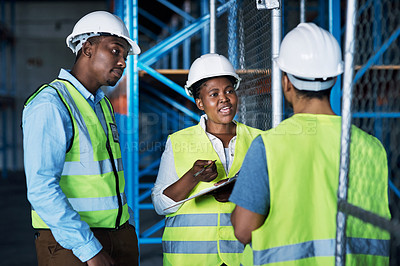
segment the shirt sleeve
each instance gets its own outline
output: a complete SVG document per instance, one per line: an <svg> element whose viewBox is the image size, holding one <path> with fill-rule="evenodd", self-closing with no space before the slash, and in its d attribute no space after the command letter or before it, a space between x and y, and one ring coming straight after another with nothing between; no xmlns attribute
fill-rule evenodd
<svg viewBox="0 0 400 266"><path fill-rule="evenodd" d="M66 151L70 144L72 139L72 124L68 111L54 89L45 89L33 99L24 109L22 117L23 133L24 162L27 185L27 197L32 207L42 219L50 228L57 242L65 248L73 251L74 255L84 262L96 255L102 248L101 244L94 236L87 223L81 220L79 214L73 209L64 193L61 189L59 184L64 164Z"/></svg>
<svg viewBox="0 0 400 266"><path fill-rule="evenodd" d="M267 215L270 204L270 195L268 173L265 148L264 143L260 135L259 137L255 138L247 152L233 190L229 199L230 201L243 208L262 215Z"/></svg>
<svg viewBox="0 0 400 266"><path fill-rule="evenodd" d="M160 215L165 215L170 214L176 212L180 208L181 204L164 211L167 208L177 203L162 192L172 184L176 182L179 178L176 172L171 141L169 137L166 143L165 150L162 155L159 169L156 181L151 194L153 204L156 212Z"/></svg>

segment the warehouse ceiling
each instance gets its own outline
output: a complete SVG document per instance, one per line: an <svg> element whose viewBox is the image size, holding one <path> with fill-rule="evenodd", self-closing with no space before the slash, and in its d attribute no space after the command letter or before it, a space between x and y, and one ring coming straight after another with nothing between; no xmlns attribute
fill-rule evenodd
<svg viewBox="0 0 400 266"><path fill-rule="evenodd" d="M139 7L153 15L165 23L168 24L172 16L176 13L158 1L156 0L138 0ZM69 2L67 3L76 2L82 2L82 0L67 0L69 1L61 0L42 0L44 1L38 0L14 0L12 1L25 3L32 2ZM146 18L142 16L138 18L149 22L145 24L156 34L159 34L162 30L157 26ZM184 0L168 0L168 2L180 8L182 7ZM86 2L104 2L108 5L111 3L117 1L109 0L83 0Z"/></svg>

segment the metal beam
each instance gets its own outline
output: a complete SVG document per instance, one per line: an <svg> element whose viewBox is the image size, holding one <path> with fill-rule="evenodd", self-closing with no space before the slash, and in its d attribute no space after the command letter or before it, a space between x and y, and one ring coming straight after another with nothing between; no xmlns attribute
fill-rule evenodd
<svg viewBox="0 0 400 266"><path fill-rule="evenodd" d="M340 1L334 0L329 0L329 30L336 39L340 46L341 42L341 30L340 26L341 20ZM335 84L331 92L330 102L333 110L337 115L341 115L341 93L342 95L341 86L341 76L338 76Z"/></svg>
<svg viewBox="0 0 400 266"><path fill-rule="evenodd" d="M306 0L300 0L300 22L302 23L306 22L306 6L305 8L306 4Z"/></svg>
<svg viewBox="0 0 400 266"><path fill-rule="evenodd" d="M161 229L165 226L165 220L163 220L165 219L161 220L157 223L142 233L142 237L148 237L150 236Z"/></svg>
<svg viewBox="0 0 400 266"><path fill-rule="evenodd" d="M238 12L237 1L233 0L231 8L229 9L228 16L228 54L229 60L236 70L237 68L238 70L238 63L237 48L238 44L237 31L237 22Z"/></svg>
<svg viewBox="0 0 400 266"><path fill-rule="evenodd" d="M158 159L154 161L148 166L144 169L139 172L139 178L140 178L147 174L154 169L154 168L159 166L161 159Z"/></svg>
<svg viewBox="0 0 400 266"><path fill-rule="evenodd" d="M348 175L350 159L349 156L351 133L351 111L353 91L354 60L355 44L354 39L356 35L356 20L357 0L349 0L347 3L346 27L344 63L343 86L342 112L340 157L339 180L337 196L338 204L338 209L336 221L335 263L336 266L342 266L346 265L346 227L347 217L345 213L339 209L341 203L347 201L348 183Z"/></svg>
<svg viewBox="0 0 400 266"><path fill-rule="evenodd" d="M151 102L151 104L146 102L141 102L141 104L149 110L155 113L164 113L168 114L166 118L167 120L175 123L179 123L181 120L181 118L177 112L171 108L169 108L160 102L156 99L152 99ZM143 84L142 83L141 88L144 88ZM149 98L145 96L144 98Z"/></svg>
<svg viewBox="0 0 400 266"><path fill-rule="evenodd" d="M209 41L210 53L216 53L216 7L215 0L209 0L210 3L209 8L210 12L209 29Z"/></svg>
<svg viewBox="0 0 400 266"><path fill-rule="evenodd" d="M356 112L352 114L352 117L357 118L400 118L400 113L398 112Z"/></svg>
<svg viewBox="0 0 400 266"><path fill-rule="evenodd" d="M186 94L185 89L180 86L174 82L158 72L152 68L139 61L138 63L138 67L145 71L150 75L171 88L186 98L194 103L194 99Z"/></svg>
<svg viewBox="0 0 400 266"><path fill-rule="evenodd" d="M181 43L188 38L195 34L209 23L210 16L211 15L207 14L198 19L188 26L179 31L178 31L158 44L154 46L139 56L139 61L145 64L150 66L158 60L172 49ZM217 8L217 17L223 13L230 7L231 1L230 1L225 4Z"/></svg>
<svg viewBox="0 0 400 266"><path fill-rule="evenodd" d="M393 182L389 179L389 186L392 191L396 194L399 199L400 197L400 190L395 186Z"/></svg>
<svg viewBox="0 0 400 266"><path fill-rule="evenodd" d="M141 8L138 8L138 13L146 18L156 25L160 27L162 29L167 29L169 32L169 28L168 25L159 19L155 16L145 10Z"/></svg>
<svg viewBox="0 0 400 266"><path fill-rule="evenodd" d="M181 104L169 97L159 92L152 88L148 87L146 89L157 95L159 98L171 105L183 113L190 117L194 120L198 122L200 121L200 116L196 113L185 107Z"/></svg>
<svg viewBox="0 0 400 266"><path fill-rule="evenodd" d="M156 0L159 2L169 8L176 13L181 16L185 19L190 21L194 21L195 20L191 15L184 11L179 8L168 1L164 0Z"/></svg>
<svg viewBox="0 0 400 266"><path fill-rule="evenodd" d="M400 34L400 25L392 34L389 38L378 50L357 73L355 77L353 82L356 83L366 72L372 65L378 61L380 57L389 47L399 36Z"/></svg>
<svg viewBox="0 0 400 266"><path fill-rule="evenodd" d="M151 188L147 189L146 191L139 195L139 202L140 202L147 198L151 196Z"/></svg>
<svg viewBox="0 0 400 266"><path fill-rule="evenodd" d="M272 127L276 127L282 121L283 115L283 95L281 85L281 72L275 60L272 60ZM279 56L279 52L281 40L281 9L274 9L270 12L272 12L271 19L272 31L271 58L275 58Z"/></svg>
<svg viewBox="0 0 400 266"><path fill-rule="evenodd" d="M139 31L146 35L146 36L151 38L152 39L156 41L158 40L158 35L157 35L147 28L141 25L139 25Z"/></svg>
<svg viewBox="0 0 400 266"><path fill-rule="evenodd" d="M129 57L127 64L127 129L129 133L127 136L127 145L133 147L139 143L139 86L137 62L137 54ZM134 148L132 150L127 152L126 181L126 192L128 205L132 207L134 211L134 218L136 226L137 235L140 231L139 210L138 193L139 195L139 180L138 176L139 172L139 150ZM138 42L138 0L125 0L126 15L125 20L132 39L136 42Z"/></svg>
<svg viewBox="0 0 400 266"><path fill-rule="evenodd" d="M143 63L148 65L152 65L171 50L177 46L185 40L190 37L196 33L205 26L208 22L209 15L206 15L183 29L173 34L169 37L162 41L145 52L139 56L139 61Z"/></svg>
<svg viewBox="0 0 400 266"><path fill-rule="evenodd" d="M156 238L139 238L138 241L139 239L139 244L157 244L162 243L162 238L160 237Z"/></svg>

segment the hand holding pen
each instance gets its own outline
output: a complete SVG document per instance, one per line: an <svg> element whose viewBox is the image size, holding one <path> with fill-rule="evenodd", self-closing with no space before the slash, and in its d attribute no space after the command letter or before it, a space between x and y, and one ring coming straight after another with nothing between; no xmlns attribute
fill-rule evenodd
<svg viewBox="0 0 400 266"><path fill-rule="evenodd" d="M217 169L215 164L216 160L212 161L213 160L197 160L194 164L192 168L193 173L194 171L193 177L198 181L209 182L215 179L218 175Z"/></svg>
<svg viewBox="0 0 400 266"><path fill-rule="evenodd" d="M168 187L164 189L163 194L176 202L180 201L188 197L193 188L201 182L209 182L215 179L218 175L217 168L215 162L217 161L207 160L197 160L189 170L180 178L175 182Z"/></svg>

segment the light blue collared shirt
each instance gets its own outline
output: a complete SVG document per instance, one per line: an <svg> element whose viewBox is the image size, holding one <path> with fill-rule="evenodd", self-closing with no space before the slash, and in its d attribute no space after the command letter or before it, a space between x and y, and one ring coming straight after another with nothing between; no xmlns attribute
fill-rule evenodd
<svg viewBox="0 0 400 266"><path fill-rule="evenodd" d="M45 88L24 108L22 116L24 159L25 172L27 181L27 197L33 208L50 228L56 240L63 248L70 249L83 263L97 254L103 247L94 236L87 223L81 220L79 215L71 206L67 198L60 188L59 183L64 164L66 152L73 140L73 128L71 119L68 111L54 88ZM73 76L67 70L61 69L58 77L72 83L92 107L99 119L104 129L106 125L100 102L105 96L101 88L93 95Z"/></svg>

